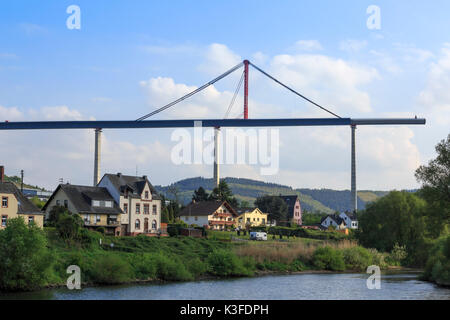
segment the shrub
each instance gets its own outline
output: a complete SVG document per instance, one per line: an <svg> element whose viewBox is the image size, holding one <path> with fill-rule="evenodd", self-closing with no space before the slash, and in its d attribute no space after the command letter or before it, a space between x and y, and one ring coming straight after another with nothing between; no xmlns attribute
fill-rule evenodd
<svg viewBox="0 0 450 320"><path fill-rule="evenodd" d="M6 228L0 231L0 290L29 290L36 289L44 285L48 276L48 271L51 265L50 253L47 248L47 240L44 233L40 228L33 224L29 226L25 224L23 218L14 218L8 220Z"/></svg>
<svg viewBox="0 0 450 320"><path fill-rule="evenodd" d="M400 266L407 256L406 246L401 246L397 243L396 243L393 248L390 254L388 255L387 260L390 265L393 265Z"/></svg>
<svg viewBox="0 0 450 320"><path fill-rule="evenodd" d="M101 284L117 284L125 282L131 280L131 272L129 264L118 256L110 254L99 257L93 266L92 274L94 282Z"/></svg>
<svg viewBox="0 0 450 320"><path fill-rule="evenodd" d="M324 270L341 271L345 270L345 265L343 257L342 252L334 249L328 246L316 249L313 256L313 264L319 269Z"/></svg>
<svg viewBox="0 0 450 320"><path fill-rule="evenodd" d="M345 264L347 269L362 271L366 270L368 266L372 264L372 257L369 251L362 247L358 246L358 247L349 248L343 250L343 255Z"/></svg>
<svg viewBox="0 0 450 320"><path fill-rule="evenodd" d="M173 281L183 281L192 280L193 276L189 272L183 264L173 258L170 258L165 255L161 253L157 253L159 254L155 254L157 269L157 276L159 279Z"/></svg>
<svg viewBox="0 0 450 320"><path fill-rule="evenodd" d="M152 279L156 278L157 272L157 261L152 254L135 254L131 256L130 263L134 270L135 277L138 279L145 280Z"/></svg>
<svg viewBox="0 0 450 320"><path fill-rule="evenodd" d="M424 271L423 278L427 280L432 281L440 285L450 286L450 235L448 236L437 240L435 244L432 248Z"/></svg>
<svg viewBox="0 0 450 320"><path fill-rule="evenodd" d="M212 274L220 276L232 276L249 275L249 272L245 268L242 261L236 256L233 252L220 249L216 250L209 254L207 261L209 265L210 269L209 270Z"/></svg>

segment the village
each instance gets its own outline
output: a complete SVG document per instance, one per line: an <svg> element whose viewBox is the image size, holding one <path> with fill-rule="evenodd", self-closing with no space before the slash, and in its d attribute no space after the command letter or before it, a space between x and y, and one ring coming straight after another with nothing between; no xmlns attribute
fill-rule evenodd
<svg viewBox="0 0 450 320"><path fill-rule="evenodd" d="M223 195L223 188L229 188L221 181L209 196L201 186L193 196L192 202L185 206L176 204L157 193L147 176L136 177L119 173L113 174L105 173L96 186L73 185L69 183L60 184L48 197L42 197L44 205L40 209L29 199L35 197L37 193L22 190L12 182L5 181L5 171L3 165L0 168L1 228L5 228L9 219L21 217L29 224L33 223L43 228L48 222L56 207L73 214L77 214L83 221L85 228L112 236L136 236L141 234L148 236L168 236L168 225L173 224L184 224L185 228L179 232L184 235L202 236L200 229L219 231L249 231L254 228L280 226L319 230L334 230L347 234L349 230L358 229L358 222L355 214L344 212L324 216L318 224L303 225L300 198L296 195L266 195L265 201L272 201L271 205L277 208L286 206L286 215L282 220L263 203L261 207L255 206L243 207L228 195ZM164 210L175 204L177 213L171 220L163 214Z"/></svg>

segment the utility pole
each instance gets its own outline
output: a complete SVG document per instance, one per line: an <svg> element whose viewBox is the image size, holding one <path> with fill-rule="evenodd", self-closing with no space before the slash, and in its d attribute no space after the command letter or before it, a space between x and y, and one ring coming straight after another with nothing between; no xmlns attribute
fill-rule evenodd
<svg viewBox="0 0 450 320"><path fill-rule="evenodd" d="M356 213L357 207L357 197L356 178L356 143L355 139L356 131L356 125L351 125L351 203L352 211Z"/></svg>
<svg viewBox="0 0 450 320"><path fill-rule="evenodd" d="M220 127L216 127L214 130L215 135L214 136L214 181L216 185L216 187L218 187L220 182Z"/></svg>
<svg viewBox="0 0 450 320"><path fill-rule="evenodd" d="M24 176L24 170L21 170L21 192L23 193Z"/></svg>

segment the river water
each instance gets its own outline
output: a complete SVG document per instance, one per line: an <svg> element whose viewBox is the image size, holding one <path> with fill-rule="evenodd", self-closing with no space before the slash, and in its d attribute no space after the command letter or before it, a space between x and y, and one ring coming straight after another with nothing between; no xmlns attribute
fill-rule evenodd
<svg viewBox="0 0 450 320"><path fill-rule="evenodd" d="M381 274L381 288L369 290L366 284L369 274L304 274L268 276L236 279L177 283L130 285L86 288L72 291L64 288L44 290L37 292L14 294L0 294L0 299L23 299L94 300L98 299L117 300L125 299L164 300L192 299L205 300L232 300L236 299L251 300L269 300L284 299L291 300L332 299L336 300L385 299L389 300L404 299L450 300L450 289L442 288L430 283L418 280L417 273L411 272Z"/></svg>

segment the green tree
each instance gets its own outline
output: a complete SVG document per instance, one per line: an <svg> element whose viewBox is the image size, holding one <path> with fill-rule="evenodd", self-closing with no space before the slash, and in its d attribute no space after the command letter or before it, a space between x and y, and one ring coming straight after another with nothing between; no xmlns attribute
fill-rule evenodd
<svg viewBox="0 0 450 320"><path fill-rule="evenodd" d="M227 201L231 206L235 208L238 206L238 202L236 198L234 197L232 192L225 180L220 180L219 185L215 188L214 188L212 192L209 196L209 200L214 200Z"/></svg>
<svg viewBox="0 0 450 320"><path fill-rule="evenodd" d="M57 221L55 225L60 237L69 242L80 238L82 228L84 223L80 216L77 214L73 214L68 211L60 214Z"/></svg>
<svg viewBox="0 0 450 320"><path fill-rule="evenodd" d="M23 218L14 218L8 220L6 228L0 231L0 290L31 290L36 289L44 285L46 281L49 268L51 264L50 254L47 248L47 240L42 230L34 224L26 225Z"/></svg>
<svg viewBox="0 0 450 320"><path fill-rule="evenodd" d="M31 201L37 208L42 209L42 208L45 204L45 201L41 201L37 196L35 196L30 199Z"/></svg>
<svg viewBox="0 0 450 320"><path fill-rule="evenodd" d="M260 210L268 214L268 218L271 220L276 220L277 222L281 222L285 223L287 220L287 213L288 209L287 205L284 200L279 197L275 196L266 195L256 199L255 204Z"/></svg>
<svg viewBox="0 0 450 320"><path fill-rule="evenodd" d="M161 216L161 222L164 223L169 223L169 212L167 207L165 207L162 209Z"/></svg>
<svg viewBox="0 0 450 320"><path fill-rule="evenodd" d="M192 199L193 201L200 202L207 201L209 196L208 194L203 187L199 187L196 191L195 189Z"/></svg>
<svg viewBox="0 0 450 320"><path fill-rule="evenodd" d="M393 191L387 195L368 205L365 211L361 212L359 220L359 228L357 236L361 244L366 247L375 248L380 251L386 251L390 252L397 243L400 246L405 246L410 258L410 262L414 264L415 255L424 242L424 235L425 231L424 220L424 215L426 204L424 200L409 192L403 191Z"/></svg>
<svg viewBox="0 0 450 320"><path fill-rule="evenodd" d="M438 237L449 223L450 221L450 133L446 139L441 141L435 148L437 153L437 157L429 162L427 166L420 166L416 171L415 175L417 180L422 183L422 187L419 193L428 203L427 210L427 224L429 235L434 238Z"/></svg>
<svg viewBox="0 0 450 320"><path fill-rule="evenodd" d="M56 226L56 224L58 220L60 215L68 212L67 208L66 208L63 206L53 206L48 215L48 219L46 221L46 225L48 226L52 226L52 227Z"/></svg>

